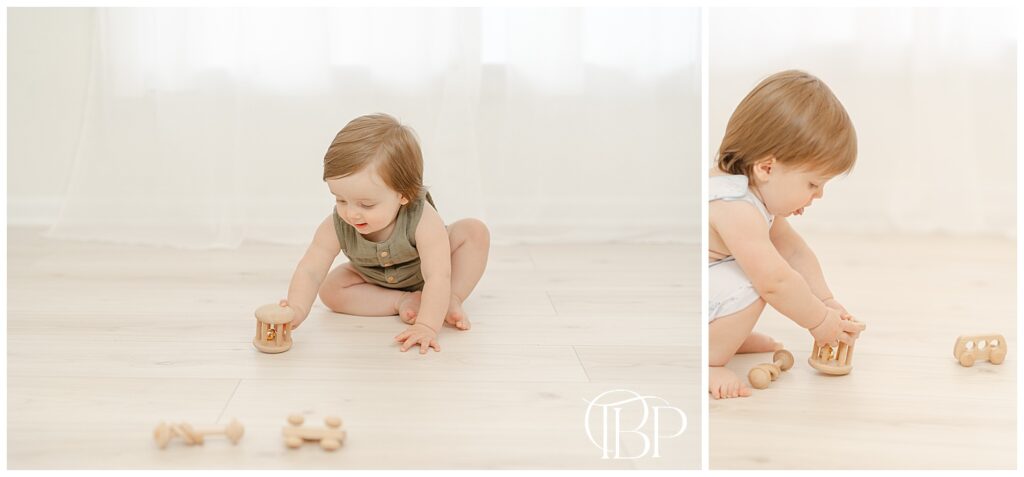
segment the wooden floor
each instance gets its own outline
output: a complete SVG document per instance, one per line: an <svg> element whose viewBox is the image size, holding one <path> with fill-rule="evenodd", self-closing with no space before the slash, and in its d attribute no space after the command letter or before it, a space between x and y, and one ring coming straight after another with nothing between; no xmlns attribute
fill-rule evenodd
<svg viewBox="0 0 1024 477"><path fill-rule="evenodd" d="M770 308L755 328L780 340L796 356L796 365L765 390L755 390L751 398L710 401L710 464L712 469L965 469L986 468L1009 469L1016 467L1016 380L1019 349L1016 342L1015 244L1012 240L915 237L901 238L814 236L806 240L817 251L835 295L867 328L856 345L852 373L842 377L821 376L806 363L813 342L809 334ZM1009 342L1009 353L1004 364L977 363L971 368L963 368L953 359L952 348L957 335L1000 332ZM726 366L744 377L753 365L771 360L769 353L738 356Z"/></svg>
<svg viewBox="0 0 1024 477"><path fill-rule="evenodd" d="M39 229L8 228L8 464L11 469L74 468L697 468L700 464L700 398L706 388L700 383L699 252L697 245L571 245L493 246L488 272L466 306L474 328L465 334L446 327L441 336L441 354L399 353L391 338L405 327L395 317L371 318L331 314L320 302L295 336L293 350L277 356L258 353L251 344L256 306L281 299L304 248L250 243L239 250L202 252L41 239ZM583 428L587 401L616 388L659 397L686 413L688 428L681 436L661 440L659 458L604 459ZM280 438L288 413L304 413L308 424L320 424L327 414L340 414L349 437L341 450L330 454L313 445L289 451ZM215 437L199 448L174 443L161 452L152 441L152 430L159 421L187 421L197 426L224 425L233 417L245 424L245 436L237 447ZM622 456L642 453L641 442L624 438ZM1013 395L992 395L979 389L972 393L1000 403ZM989 368L980 366L960 374L979 376ZM995 377L1012 372L1014 355Z"/></svg>

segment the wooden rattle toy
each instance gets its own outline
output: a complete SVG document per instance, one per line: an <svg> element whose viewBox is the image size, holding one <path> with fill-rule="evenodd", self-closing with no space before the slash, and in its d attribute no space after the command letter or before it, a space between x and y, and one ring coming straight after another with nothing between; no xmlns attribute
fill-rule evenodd
<svg viewBox="0 0 1024 477"><path fill-rule="evenodd" d="M282 307L275 303L260 306L254 313L257 320L256 335L253 340L254 346L260 351L266 353L279 353L287 351L292 346L292 340L290 334L290 323L293 319L293 310L289 307Z"/></svg>
<svg viewBox="0 0 1024 477"><path fill-rule="evenodd" d="M203 445L205 436L224 434L232 444L236 444L240 440L244 433L244 428L237 420L233 419L225 428L201 429L195 429L189 424L184 422L170 425L164 422L160 422L154 431L154 438L159 448L161 449L165 448L172 437L180 437L189 445Z"/></svg>
<svg viewBox="0 0 1024 477"><path fill-rule="evenodd" d="M831 375L846 375L852 371L852 358L854 347L852 343L850 344L839 342L837 347L835 348L827 344L819 345L815 342L811 355L808 359L808 363L814 368L823 373ZM853 320L856 323L861 323Z"/></svg>
<svg viewBox="0 0 1024 477"><path fill-rule="evenodd" d="M753 387L757 389L764 389L768 387L771 381L775 381L781 373L790 369L793 365L795 360L792 354L786 350L777 350L773 356L773 363L766 363L758 365L751 369L748 374L748 378Z"/></svg>
<svg viewBox="0 0 1024 477"><path fill-rule="evenodd" d="M953 352L954 356L961 365L965 367L971 367L977 359L987 360L993 364L1001 364L1004 360L1007 353L1007 343L1001 334L988 334L986 335L963 335L958 337L955 343Z"/></svg>
<svg viewBox="0 0 1024 477"><path fill-rule="evenodd" d="M288 417L289 426L284 427L282 431L285 443L290 448L297 448L305 441L319 441L321 447L326 450L333 451L339 448L346 436L346 432L340 429L342 422L338 416L330 416L325 419L326 428L308 427L302 427L304 420L303 416L294 413Z"/></svg>

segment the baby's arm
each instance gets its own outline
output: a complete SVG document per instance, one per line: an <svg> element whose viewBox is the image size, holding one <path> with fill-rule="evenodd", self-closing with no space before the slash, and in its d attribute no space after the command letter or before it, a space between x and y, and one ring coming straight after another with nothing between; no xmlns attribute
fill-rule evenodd
<svg viewBox="0 0 1024 477"><path fill-rule="evenodd" d="M417 314L417 322L423 321L434 329L439 330L443 323L448 307L451 294L451 252L449 239L443 221L435 209L425 202L423 212L415 233L417 250L421 261L421 271L425 281L420 310Z"/></svg>
<svg viewBox="0 0 1024 477"><path fill-rule="evenodd" d="M714 201L709 204L710 222L751 282L758 294L776 309L799 325L810 330L817 340L832 341L839 337L840 329L838 312L827 307L813 295L809 286L802 276L787 263L770 240L768 225L758 211L749 204L741 201Z"/></svg>
<svg viewBox="0 0 1024 477"><path fill-rule="evenodd" d="M806 281L814 295L823 301L834 297L827 285L819 262L814 253L798 233L788 222L785 217L776 217L770 230L770 239L780 254L792 268L798 272Z"/></svg>
<svg viewBox="0 0 1024 477"><path fill-rule="evenodd" d="M415 232L416 245L420 258L421 272L424 278L421 303L416 322L396 337L396 341L403 342L401 349L405 351L416 344L420 344L420 353L426 353L428 347L434 347L435 351L440 351L437 341L437 333L443 325L451 296L451 254L449 238L443 222L436 210L425 202L424 209Z"/></svg>
<svg viewBox="0 0 1024 477"><path fill-rule="evenodd" d="M316 231L312 242L297 266L291 280L288 292L287 305L294 309L295 316L291 324L292 329L297 328L308 315L319 291L320 285L328 273L332 264L341 250L334 227L333 216L329 215L319 226Z"/></svg>

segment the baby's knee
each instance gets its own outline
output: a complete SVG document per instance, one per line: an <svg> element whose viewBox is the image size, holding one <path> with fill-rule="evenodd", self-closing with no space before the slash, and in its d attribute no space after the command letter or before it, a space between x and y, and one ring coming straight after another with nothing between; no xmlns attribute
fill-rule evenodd
<svg viewBox="0 0 1024 477"><path fill-rule="evenodd" d="M472 218L461 220L457 222L459 229L459 233L463 236L465 240L474 243L485 245L489 245L490 239L490 233L488 228L482 221Z"/></svg>
<svg viewBox="0 0 1024 477"><path fill-rule="evenodd" d="M318 291L318 295L322 303L333 312L337 313L341 313L340 309L341 301L338 296L341 288L329 286L326 286L330 284L323 284Z"/></svg>

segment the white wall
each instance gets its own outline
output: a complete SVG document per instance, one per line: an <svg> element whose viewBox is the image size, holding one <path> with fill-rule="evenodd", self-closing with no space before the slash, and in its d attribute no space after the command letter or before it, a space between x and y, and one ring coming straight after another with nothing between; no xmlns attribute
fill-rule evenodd
<svg viewBox="0 0 1024 477"><path fill-rule="evenodd" d="M50 224L55 220L66 189L82 119L89 70L94 10L86 8L7 8L8 60L8 144L7 157L8 179L8 224Z"/></svg>

